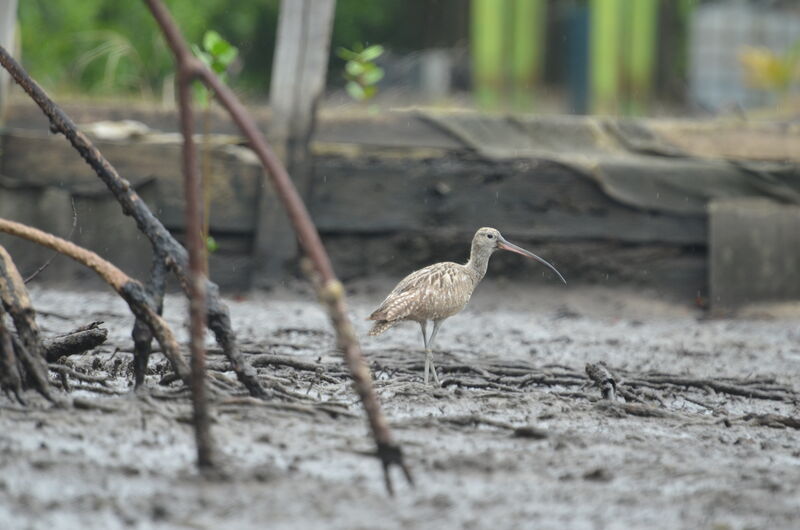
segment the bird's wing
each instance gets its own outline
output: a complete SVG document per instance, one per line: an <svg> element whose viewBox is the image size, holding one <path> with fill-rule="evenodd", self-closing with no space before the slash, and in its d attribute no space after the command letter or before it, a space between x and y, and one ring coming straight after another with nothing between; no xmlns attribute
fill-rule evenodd
<svg viewBox="0 0 800 530"><path fill-rule="evenodd" d="M375 311L370 315L369 320L385 320L390 321L402 319L412 314L429 298L435 294L437 290L441 292L447 292L454 285L456 269L459 265L449 262L445 262L432 265L411 273L402 280L398 284Z"/></svg>

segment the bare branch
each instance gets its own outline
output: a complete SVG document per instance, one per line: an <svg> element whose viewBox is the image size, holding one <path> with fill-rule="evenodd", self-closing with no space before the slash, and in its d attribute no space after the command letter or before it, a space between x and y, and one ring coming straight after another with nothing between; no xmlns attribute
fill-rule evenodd
<svg viewBox="0 0 800 530"><path fill-rule="evenodd" d="M131 333L134 343L134 382L135 388L140 387L144 382L149 357L152 350L152 343L153 335L146 323L137 318ZM154 310L161 316L163 309L163 302L166 280L166 265L163 257L157 254L153 256L151 271L146 287L148 294L154 305Z"/></svg>
<svg viewBox="0 0 800 530"><path fill-rule="evenodd" d="M42 349L38 326L35 320L35 313L25 288L23 280L10 256L4 247L0 246L0 297L3 307L10 315L14 323L18 336L11 336L12 349L21 363L36 389L48 400L53 401L46 365L43 358Z"/></svg>
<svg viewBox="0 0 800 530"><path fill-rule="evenodd" d="M52 339L43 341L43 349L45 360L50 363L56 362L63 357L79 354L96 347L105 342L108 334L108 330L99 326L100 322L96 322L89 326Z"/></svg>
<svg viewBox="0 0 800 530"><path fill-rule="evenodd" d="M196 148L193 138L194 119L191 102L192 62L187 54L178 56L178 92L181 132L183 136L183 163L186 235L189 257L190 342L192 380L192 394L195 434L198 456L198 465L201 469L213 467L210 422L206 393L204 331L206 268L204 244L202 236L202 194L197 165Z"/></svg>
<svg viewBox="0 0 800 530"><path fill-rule="evenodd" d="M22 390L22 381L17 367L17 363L12 340L12 336L5 324L5 311L0 303L0 388L13 393L19 403L24 405L25 403L21 396Z"/></svg>

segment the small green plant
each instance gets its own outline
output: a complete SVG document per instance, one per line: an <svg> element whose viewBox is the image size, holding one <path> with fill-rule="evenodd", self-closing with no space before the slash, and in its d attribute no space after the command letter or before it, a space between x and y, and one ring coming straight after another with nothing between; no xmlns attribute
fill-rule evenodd
<svg viewBox="0 0 800 530"><path fill-rule="evenodd" d="M202 41L202 48L196 44L192 46L193 53L220 78L223 83L227 83L227 72L230 66L235 60L239 53L238 48L234 46L226 40L217 32L213 30L208 30L204 35ZM194 83L195 98L203 107L207 107L210 101L210 92L200 81Z"/></svg>
<svg viewBox="0 0 800 530"><path fill-rule="evenodd" d="M219 248L219 244L218 244L213 236L207 234L206 239L206 249L208 253L212 253L216 252Z"/></svg>
<svg viewBox="0 0 800 530"><path fill-rule="evenodd" d="M374 97L377 92L377 84L384 76L384 70L373 62L383 54L384 48L380 45L374 45L366 47L359 43L353 46L352 50L341 47L337 49L337 55L346 61L344 72L344 77L347 81L345 88L350 96L357 101L366 101Z"/></svg>
<svg viewBox="0 0 800 530"><path fill-rule="evenodd" d="M203 187L204 206L203 232L205 239L207 252L210 254L215 252L219 249L219 245L209 231L210 223L211 189L210 185L211 175L210 150L208 145L209 127L209 109L213 95L209 89L199 81L194 81L193 90L195 99L204 110L204 138L202 146L202 162L201 167ZM227 73L230 66L238 56L238 49L226 40L217 32L209 29L204 35L202 41L202 48L197 45L192 45L193 53L220 78L223 83L227 83Z"/></svg>

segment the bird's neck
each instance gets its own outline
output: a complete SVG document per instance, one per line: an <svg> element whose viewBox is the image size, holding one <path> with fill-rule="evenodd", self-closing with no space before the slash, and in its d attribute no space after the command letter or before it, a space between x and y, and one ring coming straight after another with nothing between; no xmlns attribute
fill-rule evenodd
<svg viewBox="0 0 800 530"><path fill-rule="evenodd" d="M485 275L487 271L488 263L492 253L491 249L480 248L473 245L469 260L465 266L467 269L474 273L477 281L480 281Z"/></svg>

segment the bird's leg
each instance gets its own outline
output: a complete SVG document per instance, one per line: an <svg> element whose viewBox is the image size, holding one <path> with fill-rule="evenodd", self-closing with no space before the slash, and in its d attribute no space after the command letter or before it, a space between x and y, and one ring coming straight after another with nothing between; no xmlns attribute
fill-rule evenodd
<svg viewBox="0 0 800 530"><path fill-rule="evenodd" d="M427 328L427 320L419 321L421 329L424 343L424 347L426 351L426 357L424 373L424 381L426 385L428 384L429 372L429 367L430 357L428 354L428 339L426 330Z"/></svg>
<svg viewBox="0 0 800 530"><path fill-rule="evenodd" d="M434 326L431 335L426 344L426 368L429 363L432 372L434 381L437 386L441 386L433 361L432 349L434 341L443 320L434 320ZM427 369L426 372L426 378L425 382L427 385Z"/></svg>

